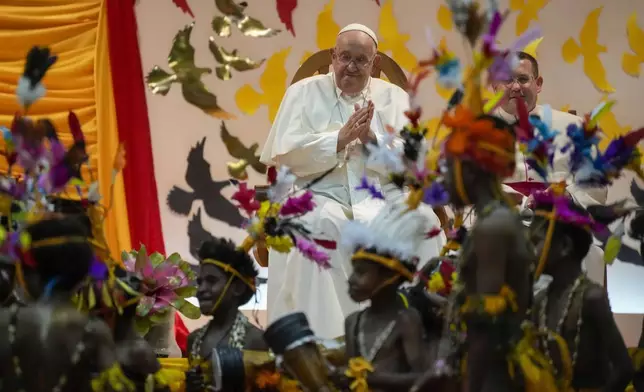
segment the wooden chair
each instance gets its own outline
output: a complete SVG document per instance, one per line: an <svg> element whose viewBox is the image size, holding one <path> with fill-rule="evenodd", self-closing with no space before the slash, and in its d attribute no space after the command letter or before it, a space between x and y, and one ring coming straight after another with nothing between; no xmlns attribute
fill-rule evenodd
<svg viewBox="0 0 644 392"><path fill-rule="evenodd" d="M319 51L307 59L299 68L290 83L293 84L303 79L319 74L328 74L332 62L331 51L329 49ZM387 55L379 51L380 60L379 64L372 69L371 77L380 78L384 75L388 81L404 89L407 89L407 78L405 73L397 63ZM262 245L257 245L254 249L254 255L259 264L264 267L268 265L268 250ZM449 221L449 217L444 207L433 209L440 220L442 227L446 227ZM268 187L263 185L254 187L259 198L265 198Z"/></svg>

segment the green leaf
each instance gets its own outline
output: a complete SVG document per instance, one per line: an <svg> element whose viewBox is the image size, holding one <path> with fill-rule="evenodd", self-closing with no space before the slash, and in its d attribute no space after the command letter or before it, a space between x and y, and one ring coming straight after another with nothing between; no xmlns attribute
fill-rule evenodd
<svg viewBox="0 0 644 392"><path fill-rule="evenodd" d="M182 299L177 300L172 303L178 311L186 317L190 319L200 319L201 315L200 309L191 303Z"/></svg>
<svg viewBox="0 0 644 392"><path fill-rule="evenodd" d="M135 328L137 332L138 333L142 336L144 336L149 332L151 325L150 326L150 321L146 318L135 317Z"/></svg>
<svg viewBox="0 0 644 392"><path fill-rule="evenodd" d="M182 287L175 290L174 291L177 296L184 298L192 297L196 295L197 289L197 287L193 286L185 286L187 287Z"/></svg>
<svg viewBox="0 0 644 392"><path fill-rule="evenodd" d="M614 262L621 248L622 242L621 237L615 236L611 236L608 240L605 246L604 251L604 257L603 255L604 262L610 265Z"/></svg>
<svg viewBox="0 0 644 392"><path fill-rule="evenodd" d="M165 261L165 257L161 254L157 252L156 252L149 256L152 266L156 268L157 267Z"/></svg>
<svg viewBox="0 0 644 392"><path fill-rule="evenodd" d="M150 322L150 324L162 324L167 322L169 318L169 312L167 308L163 310L149 316L148 318Z"/></svg>
<svg viewBox="0 0 644 392"><path fill-rule="evenodd" d="M148 262L148 258L147 251L144 245L141 245L141 248L136 256L135 269L136 272L142 271L145 266Z"/></svg>
<svg viewBox="0 0 644 392"><path fill-rule="evenodd" d="M174 264L178 264L182 262L180 261L183 261L181 257L178 253L174 252L176 253L171 254L167 259L169 259L167 260Z"/></svg>

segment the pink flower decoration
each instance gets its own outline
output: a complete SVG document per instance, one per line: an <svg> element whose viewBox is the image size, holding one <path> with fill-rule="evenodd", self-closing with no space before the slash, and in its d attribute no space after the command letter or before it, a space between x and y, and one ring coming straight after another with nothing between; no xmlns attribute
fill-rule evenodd
<svg viewBox="0 0 644 392"><path fill-rule="evenodd" d="M239 207L242 209L250 216L256 211L260 209L260 204L255 198L255 190L248 188L246 183L243 182L239 184L238 191L233 194L231 198L239 203Z"/></svg>
<svg viewBox="0 0 644 392"><path fill-rule="evenodd" d="M280 211L280 215L300 215L309 212L313 210L315 206L313 199L313 195L310 191L306 191L300 196L295 196L289 197L286 201L282 206Z"/></svg>
<svg viewBox="0 0 644 392"><path fill-rule="evenodd" d="M317 263L321 267L325 269L331 268L331 264L329 263L330 257L328 254L319 249L317 245L313 242L306 239L297 237L295 241L297 249L306 257L311 260Z"/></svg>

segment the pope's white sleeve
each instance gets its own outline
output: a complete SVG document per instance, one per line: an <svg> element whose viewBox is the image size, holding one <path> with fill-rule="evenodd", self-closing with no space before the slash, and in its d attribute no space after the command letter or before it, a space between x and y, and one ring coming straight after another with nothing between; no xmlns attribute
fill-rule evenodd
<svg viewBox="0 0 644 392"><path fill-rule="evenodd" d="M306 176L321 173L333 167L338 162L337 155L337 145L339 129L330 129L326 131L318 132L312 129L304 115L305 105L314 105L316 102L306 102L305 87L295 84L288 89L282 101L261 156L261 161L270 165L284 165L290 168L293 173L298 176Z"/></svg>

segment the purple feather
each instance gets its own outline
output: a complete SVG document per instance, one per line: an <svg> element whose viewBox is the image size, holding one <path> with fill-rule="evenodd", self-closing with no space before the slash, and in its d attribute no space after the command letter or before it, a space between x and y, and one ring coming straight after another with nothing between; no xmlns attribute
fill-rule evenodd
<svg viewBox="0 0 644 392"><path fill-rule="evenodd" d="M371 197L376 199L380 199L384 200L385 198L381 191L379 190L375 184L370 184L366 176L361 177L361 182L359 186L354 189L359 190L364 190L368 191Z"/></svg>

